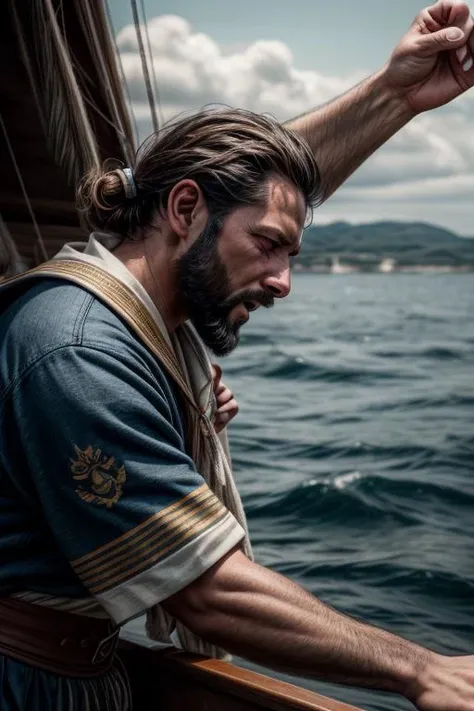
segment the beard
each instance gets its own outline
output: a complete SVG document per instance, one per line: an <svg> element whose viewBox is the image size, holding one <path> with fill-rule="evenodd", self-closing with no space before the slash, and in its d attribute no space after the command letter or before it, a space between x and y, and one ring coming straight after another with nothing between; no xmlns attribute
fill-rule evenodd
<svg viewBox="0 0 474 711"><path fill-rule="evenodd" d="M274 298L265 290L248 290L232 296L228 271L218 252L218 239L222 223L216 218L211 218L200 236L190 248L177 262L177 281L179 294L191 322L207 347L217 356L224 356L234 350L239 341L241 327L245 321L230 322L230 313L239 304L255 301L268 308L273 306Z"/></svg>

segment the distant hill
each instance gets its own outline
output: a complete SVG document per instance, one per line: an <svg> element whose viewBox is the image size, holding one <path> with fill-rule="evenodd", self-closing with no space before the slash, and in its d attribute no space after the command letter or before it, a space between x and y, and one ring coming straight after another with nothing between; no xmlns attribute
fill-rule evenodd
<svg viewBox="0 0 474 711"><path fill-rule="evenodd" d="M453 232L427 223L386 221L366 224L351 224L344 222L336 222L322 226L312 226L306 230L300 254L294 261L301 268L328 268L335 261L369 271L376 269L382 260L393 260L396 267L424 266L474 268L474 239L460 237Z"/></svg>

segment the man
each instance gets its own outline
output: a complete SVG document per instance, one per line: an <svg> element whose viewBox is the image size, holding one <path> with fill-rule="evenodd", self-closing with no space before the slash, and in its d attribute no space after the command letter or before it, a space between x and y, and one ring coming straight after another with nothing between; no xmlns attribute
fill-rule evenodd
<svg viewBox="0 0 474 711"><path fill-rule="evenodd" d="M289 258L298 250L309 208L329 195L368 155L418 112L446 103L474 83L471 52L473 24L466 5L449 0L421 13L382 71L323 110L295 120L290 131L271 120L241 111L204 112L174 125L148 143L133 168L91 176L81 185L80 202L85 220L102 233L93 235L86 248L66 247L56 260L18 282L7 282L0 290L0 593L0 656L2 709L129 709L125 682L112 660L116 635L108 620L118 625L150 609L150 631L155 637L176 639L187 648L219 654L221 649L291 673L401 693L423 711L474 711L474 657L448 658L335 612L287 579L252 562L243 514L222 443L209 421L216 416L209 365L203 343L220 356L232 350L251 311L288 295L290 288Z"/></svg>

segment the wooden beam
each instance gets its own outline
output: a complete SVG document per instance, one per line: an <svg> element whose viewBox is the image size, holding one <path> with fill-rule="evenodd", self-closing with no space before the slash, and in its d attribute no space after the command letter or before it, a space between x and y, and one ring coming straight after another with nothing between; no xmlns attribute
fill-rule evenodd
<svg viewBox="0 0 474 711"><path fill-rule="evenodd" d="M261 711L266 710L276 711L361 711L356 708L310 691L222 661L195 656L175 650L151 650L123 640L120 644L120 656L126 667L131 683L135 711L201 711Z"/></svg>

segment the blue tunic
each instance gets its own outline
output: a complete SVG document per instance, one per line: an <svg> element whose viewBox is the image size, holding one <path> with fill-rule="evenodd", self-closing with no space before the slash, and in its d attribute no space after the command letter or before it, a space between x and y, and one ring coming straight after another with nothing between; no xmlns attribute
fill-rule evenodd
<svg viewBox="0 0 474 711"><path fill-rule="evenodd" d="M92 294L78 286L60 280L40 279L0 315L0 596L22 594L77 600L80 605L95 601L119 626L188 585L234 547L244 534L240 526L209 489L186 452L182 415L178 393L158 362L121 319ZM36 670L0 656L0 707L5 711L12 709L84 709L84 685L97 684L97 701L89 709L126 708L126 701L110 706L112 690L118 693L116 679L109 689L104 680L72 683ZM30 688L21 704L13 699L20 688ZM58 705L58 693L72 697L69 705Z"/></svg>

